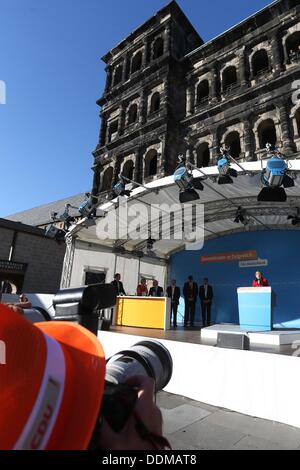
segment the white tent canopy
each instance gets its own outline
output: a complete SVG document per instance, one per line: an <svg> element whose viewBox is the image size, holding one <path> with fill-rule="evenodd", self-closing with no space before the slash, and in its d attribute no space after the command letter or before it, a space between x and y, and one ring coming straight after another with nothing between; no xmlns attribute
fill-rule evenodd
<svg viewBox="0 0 300 470"><path fill-rule="evenodd" d="M300 226L293 226L286 216L295 215L300 204L300 179L296 178L294 187L285 189L288 197L286 202L257 202L257 196L262 187L261 180L262 165L266 167L266 160L262 161L241 163L245 171L233 163L232 167L238 171L238 177L233 179L233 184L220 185L213 181L213 177L219 177L217 166L200 169L208 178L203 181L204 190L199 192L200 199L192 203L204 209L204 219L193 219L199 229L203 231L204 240L236 232L245 231L284 229L298 230ZM116 199L99 205L98 209L105 211L105 216L96 219L96 225L89 225L91 220L83 219L71 229L70 235L76 235L77 239L121 252L125 250L127 253L144 251L149 234L155 241L152 254L162 258L167 258L172 254L185 248L187 240L170 239L156 233L163 217L164 212L152 211L151 228L155 232L154 236L149 231L149 215L154 205L164 204L168 207L179 204L179 190L172 175L155 181L133 190L128 198ZM104 238L101 234L113 229L111 220L116 220L121 227L129 228L129 234L122 236L118 233L113 237ZM249 221L247 225L233 222L239 205L245 210ZM294 172L295 177L300 171L300 160L288 160L289 170ZM134 240L134 225L137 221L140 226L140 231L145 234ZM141 212L126 219L126 215L140 208ZM181 229L181 220L176 218L173 226ZM193 170L193 177L203 176L198 170ZM126 201L128 212L122 202Z"/></svg>

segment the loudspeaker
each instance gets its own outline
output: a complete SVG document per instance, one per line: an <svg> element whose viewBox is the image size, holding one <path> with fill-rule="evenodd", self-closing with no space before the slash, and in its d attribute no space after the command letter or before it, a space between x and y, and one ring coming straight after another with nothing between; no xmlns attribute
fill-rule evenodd
<svg viewBox="0 0 300 470"><path fill-rule="evenodd" d="M235 349L249 350L250 348L250 343L249 338L246 334L242 333L218 333L217 338L217 347Z"/></svg>

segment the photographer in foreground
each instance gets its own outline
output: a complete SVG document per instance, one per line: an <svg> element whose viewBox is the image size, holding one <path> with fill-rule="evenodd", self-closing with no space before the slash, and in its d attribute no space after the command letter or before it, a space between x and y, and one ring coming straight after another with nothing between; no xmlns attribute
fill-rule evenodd
<svg viewBox="0 0 300 470"><path fill-rule="evenodd" d="M118 391L116 405L130 412L121 430L113 430L109 424L111 417L103 412L103 405L105 393L105 356L101 345L94 334L77 324L70 322L58 322L52 321L33 324L17 311L0 304L0 341L5 347L5 361L0 361L0 449L31 450L82 450L86 449L121 450L161 450L170 448L169 444L162 436L162 421L161 414L154 402L154 381L148 377L142 376L131 377ZM131 390L132 403L128 404L128 390ZM115 395L111 384L111 398Z"/></svg>

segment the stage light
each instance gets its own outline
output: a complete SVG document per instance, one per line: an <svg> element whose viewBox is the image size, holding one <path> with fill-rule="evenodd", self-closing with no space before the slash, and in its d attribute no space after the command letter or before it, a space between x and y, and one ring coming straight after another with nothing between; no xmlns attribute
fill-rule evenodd
<svg viewBox="0 0 300 470"><path fill-rule="evenodd" d="M294 185L294 180L288 174L288 167L286 162L279 154L275 154L276 151L268 144L266 146L268 152L272 151L274 154L267 153L271 156L267 162L266 168L262 171L261 176L261 181L264 187L259 194L257 198L258 201L279 202L285 202L287 198L284 188L293 187Z"/></svg>
<svg viewBox="0 0 300 470"><path fill-rule="evenodd" d="M150 238L152 237L149 237L146 242L146 247L147 251L152 251L153 249L154 244L156 240L152 239Z"/></svg>
<svg viewBox="0 0 300 470"><path fill-rule="evenodd" d="M218 160L217 164L219 173L218 182L218 184L232 184L233 182L232 177L236 178L238 174L237 171L232 168L231 169L230 162L231 156L229 155L228 150L225 146L220 148L221 155Z"/></svg>
<svg viewBox="0 0 300 470"><path fill-rule="evenodd" d="M174 181L179 188L179 199L180 203L186 203L200 199L199 195L195 189L202 191L204 188L200 178L193 178L192 172L186 167L184 158L181 154L178 158L179 158L179 164L174 173Z"/></svg>
<svg viewBox="0 0 300 470"><path fill-rule="evenodd" d="M45 230L45 236L49 238L54 239L58 241L63 241L66 234L66 231L61 229L59 229L52 224L48 224Z"/></svg>
<svg viewBox="0 0 300 470"><path fill-rule="evenodd" d="M300 210L298 207L297 209L297 213L294 215L288 215L287 220L291 220L291 224L294 226L296 226L300 225Z"/></svg>
<svg viewBox="0 0 300 470"><path fill-rule="evenodd" d="M234 223L241 223L245 226L247 226L250 222L250 218L247 214L246 210L239 206L236 212L235 218L234 219Z"/></svg>
<svg viewBox="0 0 300 470"><path fill-rule="evenodd" d="M131 193L131 191L125 189L125 180L124 178L120 173L119 177L119 181L113 186L112 193L112 197L124 196L128 196L129 197Z"/></svg>

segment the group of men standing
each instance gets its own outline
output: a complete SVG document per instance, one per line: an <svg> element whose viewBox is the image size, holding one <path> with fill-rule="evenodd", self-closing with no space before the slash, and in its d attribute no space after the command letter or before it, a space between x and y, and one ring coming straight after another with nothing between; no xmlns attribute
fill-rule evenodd
<svg viewBox="0 0 300 470"><path fill-rule="evenodd" d="M196 304L198 296L199 295L202 313L202 323L203 327L210 326L211 322L211 308L213 296L213 290L212 286L208 284L208 278L204 278L203 285L199 286L199 290L197 283L193 281L193 276L189 276L187 282L185 282L183 289L183 293L185 304L184 323L184 327L194 326L195 312ZM171 298L171 323L173 317L173 326L177 328L177 313L180 297L180 288L176 284L176 280L172 280L171 285L167 289L167 296Z"/></svg>
<svg viewBox="0 0 300 470"><path fill-rule="evenodd" d="M200 299L202 314L202 323L203 327L210 326L211 322L211 308L213 296L213 290L212 286L208 284L208 278L203 278L203 284L198 287L197 283L193 281L193 276L189 276L183 287L183 295L185 303L184 323L184 327L194 327L195 311L198 295ZM171 299L171 313L170 320L174 327L177 328L177 314L181 293L180 288L176 284L176 280L173 279L170 286L167 287L166 295ZM159 286L157 280L153 280L153 286L148 290L146 283L146 279L142 278L140 283L137 287L137 296L152 296L159 297L163 296L163 288ZM122 282L120 280L120 274L116 273L112 284L116 287L117 295L126 295Z"/></svg>

